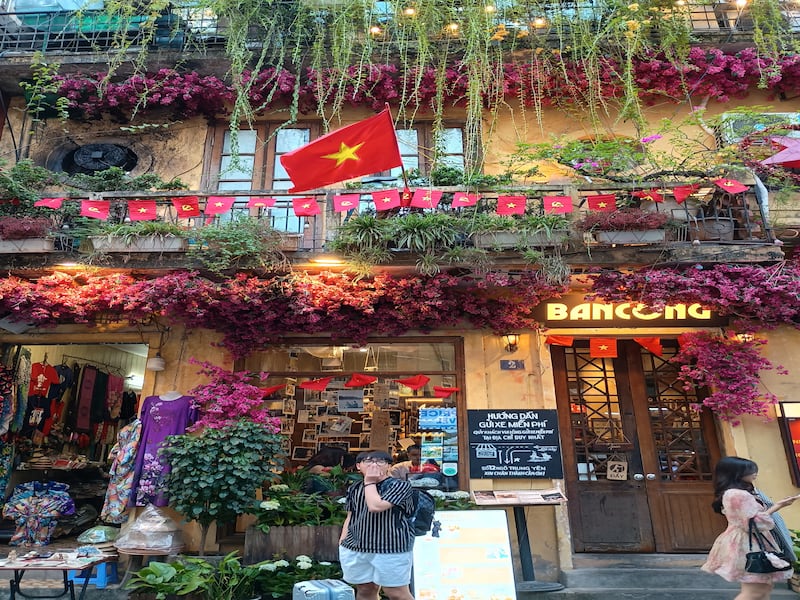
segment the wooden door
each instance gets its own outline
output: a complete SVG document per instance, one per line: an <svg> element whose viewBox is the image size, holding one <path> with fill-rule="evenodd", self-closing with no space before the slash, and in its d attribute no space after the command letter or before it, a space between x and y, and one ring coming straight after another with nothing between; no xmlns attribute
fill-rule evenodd
<svg viewBox="0 0 800 600"><path fill-rule="evenodd" d="M720 456L713 420L709 412L692 410L698 398L676 381L677 367L668 361L678 349L675 341L665 340L663 356L659 357L643 349L633 340L618 340L618 358L591 358L587 340L576 340L572 347L552 347L570 517L575 552L706 552L726 524L710 508L713 491L711 482L712 466Z"/></svg>

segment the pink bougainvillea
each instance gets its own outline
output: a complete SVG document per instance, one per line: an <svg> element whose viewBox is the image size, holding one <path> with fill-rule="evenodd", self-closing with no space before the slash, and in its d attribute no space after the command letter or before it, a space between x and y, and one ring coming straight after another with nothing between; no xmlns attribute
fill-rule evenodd
<svg viewBox="0 0 800 600"><path fill-rule="evenodd" d="M303 74L272 67L257 73L244 73L244 80L254 82L248 91L250 103L257 112L296 103L299 112L310 112L335 98L340 98L344 103L379 110L387 103L418 108L431 108L441 89L445 105L460 105L466 100L469 81L467 64L454 63L441 73L433 67L404 70L393 64L369 64L348 67L343 70L325 69L321 70L307 69ZM753 88L762 84L774 95L796 95L800 89L800 56L790 53L777 60L759 56L753 47L733 53L713 48L693 47L685 62L678 63L661 54L647 53L632 60L635 83L644 101L669 99L680 102L690 96L706 96L723 102L746 95ZM174 117L185 118L200 115L210 118L224 113L234 98L234 88L217 77L163 69L154 74L136 75L121 81L106 81L105 73L59 75L60 94L67 98L73 118L95 118L103 113L128 118L135 110L168 109ZM526 60L506 63L498 67L504 79L496 83L500 93L487 89L487 105L504 97L514 97L527 106L571 105L598 88L603 98L621 97L624 93L620 65L611 58L603 59L590 74L581 61L564 61L560 55L537 50Z"/></svg>
<svg viewBox="0 0 800 600"><path fill-rule="evenodd" d="M761 339L741 340L735 337L728 337L712 332L691 332L680 336L680 351L670 361L680 365L678 379L682 381L686 390L692 390L696 387L707 387L711 393L702 400L702 405L708 407L720 418L737 425L742 415L767 416L767 408L778 400L775 395L761 388L759 372L777 368L759 353L758 348L767 342ZM782 374L787 372L781 367L777 367Z"/></svg>

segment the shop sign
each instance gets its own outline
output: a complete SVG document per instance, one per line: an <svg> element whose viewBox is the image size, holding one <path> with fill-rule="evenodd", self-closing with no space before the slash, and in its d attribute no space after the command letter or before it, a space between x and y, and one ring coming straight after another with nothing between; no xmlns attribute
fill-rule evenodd
<svg viewBox="0 0 800 600"><path fill-rule="evenodd" d="M557 411L551 409L529 410L500 409L496 410L468 410L470 477L478 478L563 478L563 473L557 415Z"/></svg>
<svg viewBox="0 0 800 600"><path fill-rule="evenodd" d="M792 481L795 486L800 486L800 403L796 402L781 402L777 404L778 422L784 447L789 464L789 469Z"/></svg>
<svg viewBox="0 0 800 600"><path fill-rule="evenodd" d="M433 408L423 407L419 409L419 421L418 428L422 430L438 430L448 432L453 432L457 431L457 409L454 407Z"/></svg>
<svg viewBox="0 0 800 600"><path fill-rule="evenodd" d="M582 294L570 294L539 304L533 311L534 319L548 327L632 327L641 326L654 327L701 326L706 327L727 325L727 320L698 303L669 305L658 311L652 311L643 304L635 302L614 303L598 301L587 301Z"/></svg>

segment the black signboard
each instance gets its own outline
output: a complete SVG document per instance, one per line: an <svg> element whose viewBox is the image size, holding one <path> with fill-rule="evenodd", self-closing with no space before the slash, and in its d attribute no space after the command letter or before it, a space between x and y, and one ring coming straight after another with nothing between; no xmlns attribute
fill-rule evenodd
<svg viewBox="0 0 800 600"><path fill-rule="evenodd" d="M496 410L468 410L470 474L472 478L563 478L563 473L557 416L557 410L530 410L500 409Z"/></svg>

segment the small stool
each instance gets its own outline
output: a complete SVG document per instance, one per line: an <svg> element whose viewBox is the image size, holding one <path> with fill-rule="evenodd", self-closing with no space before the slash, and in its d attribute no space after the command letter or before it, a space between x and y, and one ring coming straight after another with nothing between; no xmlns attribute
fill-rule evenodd
<svg viewBox="0 0 800 600"><path fill-rule="evenodd" d="M83 584L87 578L89 584L93 584L99 589L105 588L110 583L118 583L118 578L117 561L112 562L106 562L80 571L76 570L72 570L68 571L68 579L78 584ZM96 575L92 574L96 569Z"/></svg>

